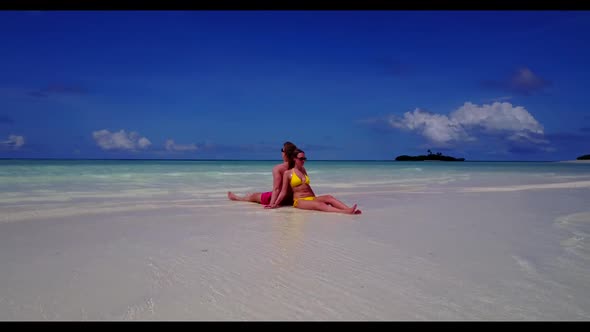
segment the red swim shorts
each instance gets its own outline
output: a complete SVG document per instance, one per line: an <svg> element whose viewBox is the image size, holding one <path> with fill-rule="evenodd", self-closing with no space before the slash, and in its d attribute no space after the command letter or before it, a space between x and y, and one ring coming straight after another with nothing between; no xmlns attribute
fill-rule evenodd
<svg viewBox="0 0 590 332"><path fill-rule="evenodd" d="M261 194L261 204L264 205L269 205L270 203L271 198L272 194L272 190L271 192L265 192Z"/></svg>

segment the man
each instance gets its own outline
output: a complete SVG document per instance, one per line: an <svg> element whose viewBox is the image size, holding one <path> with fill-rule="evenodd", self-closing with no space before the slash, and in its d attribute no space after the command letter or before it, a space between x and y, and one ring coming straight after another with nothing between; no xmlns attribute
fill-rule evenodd
<svg viewBox="0 0 590 332"><path fill-rule="evenodd" d="M258 192L247 194L242 197L238 196L231 192L228 192L228 199L236 201L244 201L258 203L267 206L273 205L278 197L281 190L283 180L282 178L284 173L289 167L288 161L290 155L294 152L297 147L292 143L287 141L283 144L283 148L281 150L283 163L275 165L272 170L273 180L273 186L272 191L262 193ZM289 189L289 193L285 197L282 202L279 202L279 205L292 205L293 201L292 197L292 193Z"/></svg>

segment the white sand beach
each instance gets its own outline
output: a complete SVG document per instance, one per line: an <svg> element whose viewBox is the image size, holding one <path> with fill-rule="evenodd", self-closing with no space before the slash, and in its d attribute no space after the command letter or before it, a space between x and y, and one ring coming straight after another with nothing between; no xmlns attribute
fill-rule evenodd
<svg viewBox="0 0 590 332"><path fill-rule="evenodd" d="M36 190L26 195L8 191L0 192L0 320L313 320L590 320L590 254L588 243L590 220L590 173L578 178L540 177L518 184L479 174L445 180L446 175L432 172L438 182L409 181L389 184L387 178L375 179L386 184L354 184L344 188L331 187L322 172L311 175L316 194L330 193L348 203L358 203L364 214L354 216L297 210L291 207L265 211L260 205L226 200L226 190L233 189L228 183L222 183L216 191L175 185L160 189L114 191L109 195L97 190L77 191Z"/></svg>

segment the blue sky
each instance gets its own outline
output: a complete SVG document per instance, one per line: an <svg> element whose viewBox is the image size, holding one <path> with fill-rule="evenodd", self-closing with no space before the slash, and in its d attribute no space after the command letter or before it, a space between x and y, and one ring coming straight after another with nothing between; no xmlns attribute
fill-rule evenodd
<svg viewBox="0 0 590 332"><path fill-rule="evenodd" d="M569 160L590 152L590 112L587 98L590 75L590 11L102 11L2 11L0 21L0 158L279 159L281 144L288 139L304 149L310 159L386 160L402 154L423 154L428 149L471 160Z"/></svg>

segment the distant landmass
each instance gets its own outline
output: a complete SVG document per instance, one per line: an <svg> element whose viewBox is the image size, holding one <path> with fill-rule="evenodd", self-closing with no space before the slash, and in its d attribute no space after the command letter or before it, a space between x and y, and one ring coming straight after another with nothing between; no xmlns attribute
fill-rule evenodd
<svg viewBox="0 0 590 332"><path fill-rule="evenodd" d="M577 157L577 160L590 160L590 154L586 154L588 155L584 155Z"/></svg>
<svg viewBox="0 0 590 332"><path fill-rule="evenodd" d="M431 150L427 150L428 154L428 155L411 156L405 155L401 155L395 158L395 161L465 161L465 159L463 158L456 158L449 156L447 156L443 155L439 152L435 154L432 153Z"/></svg>

